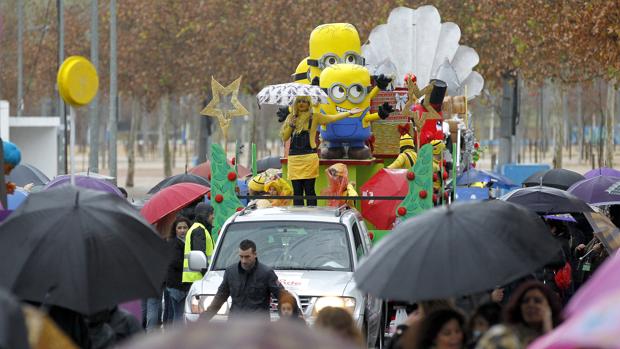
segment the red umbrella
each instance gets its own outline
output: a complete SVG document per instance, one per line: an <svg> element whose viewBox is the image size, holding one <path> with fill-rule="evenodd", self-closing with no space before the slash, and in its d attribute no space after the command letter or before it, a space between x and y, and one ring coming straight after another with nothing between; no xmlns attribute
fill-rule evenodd
<svg viewBox="0 0 620 349"><path fill-rule="evenodd" d="M152 197L148 201L141 210L141 214L146 218L149 223L154 224L167 215L179 210L193 202L210 191L210 188L205 186L193 183L179 183L165 188L158 192Z"/></svg>
<svg viewBox="0 0 620 349"><path fill-rule="evenodd" d="M408 192L408 183L406 175L409 170L401 169L381 169L361 187L362 196L406 196ZM386 230L391 229L396 217L395 209L403 200L362 200L361 206L363 217L374 225L377 229Z"/></svg>
<svg viewBox="0 0 620 349"><path fill-rule="evenodd" d="M210 161L208 160L203 163L196 166L189 170L189 173L195 174L210 180L211 169L210 168ZM237 174L240 179L252 173L249 169L241 165L237 165L238 167L238 172ZM235 166L229 162L227 163L231 166Z"/></svg>

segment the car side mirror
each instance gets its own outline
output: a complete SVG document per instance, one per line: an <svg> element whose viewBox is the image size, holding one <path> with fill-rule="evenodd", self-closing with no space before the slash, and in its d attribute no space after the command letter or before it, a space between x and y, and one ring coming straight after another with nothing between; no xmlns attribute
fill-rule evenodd
<svg viewBox="0 0 620 349"><path fill-rule="evenodd" d="M190 251L188 259L189 269L192 271L197 271L199 272L207 268L207 258L205 254L201 251Z"/></svg>

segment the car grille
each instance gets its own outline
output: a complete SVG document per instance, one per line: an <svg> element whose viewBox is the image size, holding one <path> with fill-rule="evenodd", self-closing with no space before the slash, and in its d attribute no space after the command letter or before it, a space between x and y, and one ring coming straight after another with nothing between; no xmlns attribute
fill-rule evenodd
<svg viewBox="0 0 620 349"><path fill-rule="evenodd" d="M309 296L300 296L299 299L303 314L304 313L305 313L309 306L312 301L313 297ZM272 297L271 299L270 310L273 312L277 312L278 306L278 300Z"/></svg>

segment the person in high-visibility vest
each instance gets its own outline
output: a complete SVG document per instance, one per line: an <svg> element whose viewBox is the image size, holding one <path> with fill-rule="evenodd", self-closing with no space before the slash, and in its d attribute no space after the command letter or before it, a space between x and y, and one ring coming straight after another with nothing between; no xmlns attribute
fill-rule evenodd
<svg viewBox="0 0 620 349"><path fill-rule="evenodd" d="M192 271L189 268L189 255L190 251L202 251L207 257L208 264L210 265L214 247L214 243L211 236L212 224L214 216L214 212L212 206L206 203L202 202L195 207L195 217L194 222L186 234L185 239L184 258L183 263L182 282L193 282L202 279L204 272Z"/></svg>

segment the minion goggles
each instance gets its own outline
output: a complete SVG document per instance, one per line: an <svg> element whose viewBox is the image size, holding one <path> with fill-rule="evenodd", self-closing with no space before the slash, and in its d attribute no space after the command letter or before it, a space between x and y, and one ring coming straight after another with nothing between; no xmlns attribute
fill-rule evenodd
<svg viewBox="0 0 620 349"><path fill-rule="evenodd" d="M321 70L333 65L345 63L346 64L355 64L363 66L365 65L365 58L353 51L348 51L344 53L343 59L336 54L332 53L327 53L317 60L318 59L307 59L307 65L320 68Z"/></svg>
<svg viewBox="0 0 620 349"><path fill-rule="evenodd" d="M353 84L348 87L340 83L334 83L328 88L323 88L323 92L324 90L335 103L341 103L348 99L351 102L356 104L362 102L374 87L370 86L365 87L360 84Z"/></svg>

